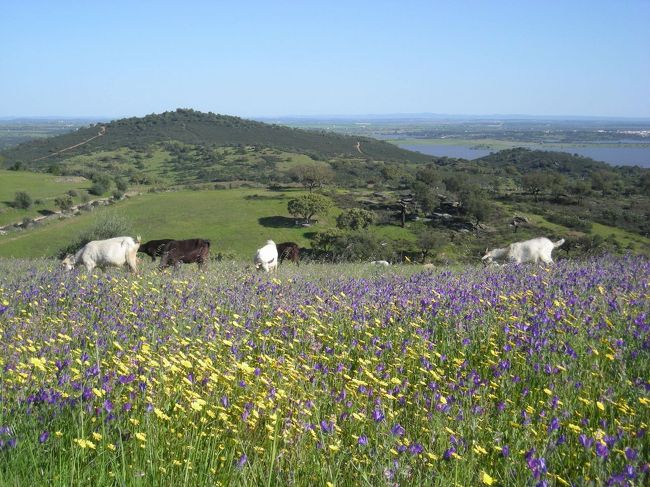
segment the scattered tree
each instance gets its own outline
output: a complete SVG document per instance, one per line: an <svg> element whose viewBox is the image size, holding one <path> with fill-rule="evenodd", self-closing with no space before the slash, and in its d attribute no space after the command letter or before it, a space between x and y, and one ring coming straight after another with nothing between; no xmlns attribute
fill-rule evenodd
<svg viewBox="0 0 650 487"><path fill-rule="evenodd" d="M359 230L367 227L374 222L374 214L370 211L359 208L352 208L341 213L337 218L337 227L340 229Z"/></svg>
<svg viewBox="0 0 650 487"><path fill-rule="evenodd" d="M418 232L416 241L422 256L422 263L424 263L431 252L442 248L447 242L446 236L429 228L426 228Z"/></svg>
<svg viewBox="0 0 650 487"><path fill-rule="evenodd" d="M328 197L314 193L309 193L300 196L289 201L287 207L290 214L297 217L302 217L308 224L314 215L327 212L332 207L333 203Z"/></svg>
<svg viewBox="0 0 650 487"><path fill-rule="evenodd" d="M293 168L291 172L291 178L295 181L300 182L311 193L314 188L319 188L333 180L335 175L333 170L329 165L321 164L302 164Z"/></svg>

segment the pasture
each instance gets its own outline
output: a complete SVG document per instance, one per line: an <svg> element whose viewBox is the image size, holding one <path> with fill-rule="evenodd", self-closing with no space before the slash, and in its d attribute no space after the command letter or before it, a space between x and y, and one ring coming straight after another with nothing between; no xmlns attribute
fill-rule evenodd
<svg viewBox="0 0 650 487"><path fill-rule="evenodd" d="M70 190L76 190L83 194L91 186L91 182L87 180L33 172L0 170L0 225L17 222L26 217L32 217L40 215L39 211L56 209L54 199L63 195ZM14 201L15 195L17 191L25 191L35 200L41 200L41 204L35 204L29 209L24 210L12 208L9 204ZM78 197L73 200L78 201Z"/></svg>
<svg viewBox="0 0 650 487"><path fill-rule="evenodd" d="M0 477L3 485L28 485L36 474L43 484L70 485L598 485L613 482L647 485L650 453L647 431L649 420L650 260L628 256L561 262L549 268L536 266L423 270L421 266L283 265L274 277L253 272L251 263L211 263L204 274L189 266L162 273L148 266L137 276L121 271L64 273L53 260L0 260Z"/></svg>
<svg viewBox="0 0 650 487"><path fill-rule="evenodd" d="M0 256L11 257L49 257L55 255L58 249L64 247L78 235L93 225L99 216L106 214L117 215L128 221L133 230L133 235L140 234L144 242L151 239L168 238L206 238L212 240L212 253L227 252L240 258L251 259L256 249L271 237L277 242L294 241L304 246L308 246L307 233L333 225L335 218L319 217L319 226L309 228L295 227L293 218L287 213L287 203L297 192L273 192L262 189L235 189L237 190L187 191L149 193L76 217L51 223L26 232L14 233L0 238Z"/></svg>

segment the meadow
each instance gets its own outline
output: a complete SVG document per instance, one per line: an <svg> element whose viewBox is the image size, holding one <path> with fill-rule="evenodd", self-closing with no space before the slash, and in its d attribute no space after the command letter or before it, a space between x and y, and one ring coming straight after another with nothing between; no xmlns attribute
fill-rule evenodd
<svg viewBox="0 0 650 487"><path fill-rule="evenodd" d="M42 210L55 210L54 198L64 195L67 191L74 190L84 194L92 183L86 179L54 176L47 174L16 171L0 170L0 225L18 222L25 218L39 216ZM31 208L24 210L13 208L8 205L14 201L16 193L20 191L27 192L37 202ZM75 198L74 202L79 202L79 198Z"/></svg>
<svg viewBox="0 0 650 487"><path fill-rule="evenodd" d="M283 265L276 275L256 274L243 262L212 263L204 274L189 266L161 273L149 264L136 276L120 271L63 273L55 261L0 259L0 485L29 485L37 475L43 485L589 485L647 485L649 465L650 377L650 261L639 256L603 257L582 261L562 261L549 268L535 266L422 270L422 266L394 266L384 270L365 265Z"/></svg>
<svg viewBox="0 0 650 487"><path fill-rule="evenodd" d="M207 238L212 240L213 253L224 252L248 259L260 245L271 237L277 242L290 240L306 246L308 242L306 235L316 229L294 226L294 219L287 213L287 202L301 192L290 191L281 193L260 189L235 189L229 190L160 192L143 194L106 208L98 209L73 218L53 222L22 232L9 234L0 239L0 257L51 257L103 217L113 215L128 221L134 236L139 233L144 241L160 238ZM327 219L322 218L319 226L327 228Z"/></svg>

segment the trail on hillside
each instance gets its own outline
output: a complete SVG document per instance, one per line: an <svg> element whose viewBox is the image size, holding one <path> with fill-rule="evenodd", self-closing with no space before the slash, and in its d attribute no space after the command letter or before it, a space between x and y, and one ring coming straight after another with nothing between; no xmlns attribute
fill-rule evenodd
<svg viewBox="0 0 650 487"><path fill-rule="evenodd" d="M361 149L361 145L360 142L357 142L355 148L356 146L356 148L360 154L364 154L363 153Z"/></svg>
<svg viewBox="0 0 650 487"><path fill-rule="evenodd" d="M100 130L97 135L79 143L65 148L47 155L39 158L33 159L32 162L36 162L50 157L64 152L75 148L85 144L99 137L103 136L106 132L106 126L101 126Z"/></svg>

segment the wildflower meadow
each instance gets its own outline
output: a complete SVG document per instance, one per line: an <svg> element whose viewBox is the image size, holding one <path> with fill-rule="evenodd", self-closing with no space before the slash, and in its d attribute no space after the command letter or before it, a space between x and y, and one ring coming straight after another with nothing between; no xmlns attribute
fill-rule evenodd
<svg viewBox="0 0 650 487"><path fill-rule="evenodd" d="M561 261L550 267L528 266L423 270L415 265L373 270L359 265L284 265L276 275L256 274L245 264L213 263L204 274L191 267L161 272L149 267L134 276L121 270L63 272L54 261L0 260L0 485L321 485L326 486L431 485L648 485L650 448L650 262L645 257L604 257L579 262Z"/></svg>

